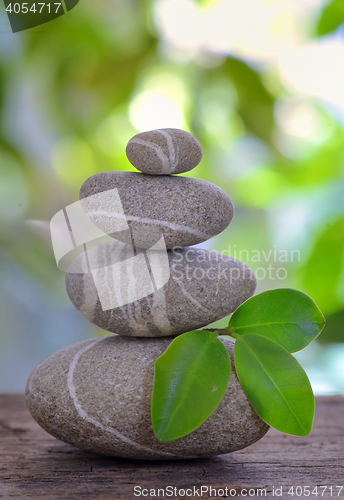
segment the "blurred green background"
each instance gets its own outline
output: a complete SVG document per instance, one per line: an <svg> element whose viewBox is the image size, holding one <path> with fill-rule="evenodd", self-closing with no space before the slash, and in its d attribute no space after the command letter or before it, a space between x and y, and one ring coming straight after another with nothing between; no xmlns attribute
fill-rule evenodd
<svg viewBox="0 0 344 500"><path fill-rule="evenodd" d="M88 176L105 170L133 170L124 153L128 140L140 131L166 127L184 128L195 135L205 151L201 164L188 174L217 184L232 197L237 212L231 225L219 236L200 246L226 253L246 262L257 272L258 291L291 286L311 295L328 320L321 338L297 355L317 394L344 393L344 37L342 0L202 0L82 0L72 11L53 22L12 35L3 4L0 9L0 108L1 118L0 157L0 392L23 391L29 373L41 360L64 346L105 332L92 325L73 308L64 289L65 274L56 268L47 223L57 211L77 200L79 187Z"/></svg>

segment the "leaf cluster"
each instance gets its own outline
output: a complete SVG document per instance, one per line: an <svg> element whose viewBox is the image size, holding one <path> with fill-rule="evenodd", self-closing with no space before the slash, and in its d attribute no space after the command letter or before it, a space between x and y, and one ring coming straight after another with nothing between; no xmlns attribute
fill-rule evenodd
<svg viewBox="0 0 344 500"><path fill-rule="evenodd" d="M231 372L231 361L227 350L220 338L225 337L235 338L234 357L235 369L241 385L249 401L259 416L268 424L281 432L302 436L307 435L311 431L315 408L313 392L307 375L291 353L301 350L319 335L325 323L324 317L314 302L304 293L291 289L279 289L265 292L249 299L234 312L226 329L213 331L192 331L176 337L165 352L155 361L155 369L151 411L153 428L156 436L160 441L167 442L178 439L196 430L217 408L227 390Z"/></svg>

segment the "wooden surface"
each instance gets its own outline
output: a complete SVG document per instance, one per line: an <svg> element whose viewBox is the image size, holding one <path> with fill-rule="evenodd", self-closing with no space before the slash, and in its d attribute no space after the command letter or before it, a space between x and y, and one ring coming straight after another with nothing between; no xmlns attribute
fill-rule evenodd
<svg viewBox="0 0 344 500"><path fill-rule="evenodd" d="M333 486L332 497L338 498L339 486L344 486L344 397L318 398L314 426L310 435L305 437L293 437L271 430L261 441L242 451L206 459L175 461L148 462L108 458L79 450L65 444L50 436L36 424L25 407L24 397L20 395L2 395L0 399L0 499L104 499L129 500L137 498L188 498L219 499L224 497L221 491L210 494L204 490L201 497L200 486L218 489L228 488L227 495L243 497L247 488L246 498L315 498L332 496L329 486ZM158 490L169 485L177 489L177 495L163 496ZM134 486L156 491L140 491L149 495L134 496ZM185 496L180 490L196 486L196 494ZM272 493L282 486L282 497ZM261 487L266 490L266 496L258 491ZM310 486L310 493L308 497L305 486ZM294 485L294 496L288 493ZM318 497L313 489L318 485ZM344 499L344 487L339 497ZM325 491L319 486L328 486Z"/></svg>

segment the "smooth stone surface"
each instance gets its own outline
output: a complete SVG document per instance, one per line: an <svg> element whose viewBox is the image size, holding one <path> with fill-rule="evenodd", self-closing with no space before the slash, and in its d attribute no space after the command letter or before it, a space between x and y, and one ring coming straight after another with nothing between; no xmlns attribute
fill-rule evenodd
<svg viewBox="0 0 344 500"><path fill-rule="evenodd" d="M189 171L198 165L202 157L202 149L200 143L188 132L178 129L165 128L149 131L137 134L128 142L126 149L127 156L131 164L136 168L145 174L162 175L176 174Z"/></svg>
<svg viewBox="0 0 344 500"><path fill-rule="evenodd" d="M161 231L164 235L166 247L170 249L177 246L184 247L197 244L207 240L223 231L230 223L234 214L234 207L230 198L225 192L215 185L203 180L183 177L165 176L150 176L139 173L118 171L97 173L87 179L82 186L80 192L80 200L86 214L95 225L107 234L127 244L132 244L133 237L138 248L150 248L159 237L154 238L154 233ZM108 197L105 192L118 189ZM119 198L122 206L118 208ZM104 193L101 197L98 193Z"/></svg>
<svg viewBox="0 0 344 500"><path fill-rule="evenodd" d="M253 271L247 266L239 261L213 251L191 248L185 248L167 252L170 276L166 284L160 289L141 299L113 309L103 310L99 297L99 293L106 293L113 288L117 291L121 285L118 279L113 280L112 276L111 265L119 261L123 264L128 257L128 246L117 242L101 244L88 251L88 261L93 263L92 268L101 267L104 273L97 289L91 273L74 273L80 269L79 264L83 258L82 254L73 261L66 276L66 285L68 294L75 307L90 321L101 328L117 334L142 337L176 335L208 325L230 314L254 293L256 286L256 281ZM132 278L136 279L137 273L132 273L132 268L128 267L127 276L124 272L121 278L125 283Z"/></svg>
<svg viewBox="0 0 344 500"><path fill-rule="evenodd" d="M162 460L203 457L231 452L246 447L260 439L269 428L257 415L248 401L238 381L233 360L233 342L229 339L221 339L231 356L232 370L227 390L218 408L197 430L187 436L170 443L160 443L153 434L150 412L155 360L166 350L172 339L139 339L115 336L108 336L89 340L67 347L51 356L40 364L30 376L26 390L27 405L34 419L48 432L57 438L79 448L99 453L121 457Z"/></svg>

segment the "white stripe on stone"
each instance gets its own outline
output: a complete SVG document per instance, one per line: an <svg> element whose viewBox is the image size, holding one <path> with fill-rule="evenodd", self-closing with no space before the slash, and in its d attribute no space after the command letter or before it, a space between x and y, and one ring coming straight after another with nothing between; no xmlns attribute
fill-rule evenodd
<svg viewBox="0 0 344 500"><path fill-rule="evenodd" d="M179 280L175 280L175 281L180 288L185 297L189 299L192 302L199 308L204 311L208 313L212 312L211 311L203 306L201 303L187 292L182 284Z"/></svg>
<svg viewBox="0 0 344 500"><path fill-rule="evenodd" d="M173 144L173 140L170 134L164 130L157 130L155 131L159 133L165 137L167 141L167 144L169 152L169 164L170 162L169 168L165 168L164 164L162 169L161 174L166 174L173 173L178 165L179 161L178 154L176 160L176 154L175 149Z"/></svg>
<svg viewBox="0 0 344 500"><path fill-rule="evenodd" d="M193 234L201 238L209 239L214 236L190 227L159 220L144 218L130 215L126 215L125 217L127 221L140 223L145 224L156 225L160 227L165 226L172 230L177 231L183 231L188 233ZM103 216L123 218L123 215L116 213L111 213L106 211L100 210L91 210L86 213L90 218L92 217Z"/></svg>
<svg viewBox="0 0 344 500"><path fill-rule="evenodd" d="M155 144L145 140L137 138L132 138L130 142L132 143L136 143L155 150L162 163L162 172L160 173L170 173L171 171L170 159L165 155L161 147Z"/></svg>
<svg viewBox="0 0 344 500"><path fill-rule="evenodd" d="M143 450L151 453L169 457L176 457L178 455L170 453L152 449L142 445L126 437L115 428L106 426L89 416L80 403L77 396L75 386L73 382L73 377L75 369L80 358L84 353L90 349L97 343L105 339L102 337L81 348L76 354L71 362L67 378L67 384L69 392L79 416L95 426L105 431L115 435L119 440L137 449ZM185 458L189 458L181 455L178 456Z"/></svg>
<svg viewBox="0 0 344 500"><path fill-rule="evenodd" d="M165 292L163 288L157 290L153 295L153 304L151 310L151 315L153 319L154 323L160 332L164 333L165 335L169 335L173 333L173 328L169 321L167 313Z"/></svg>

